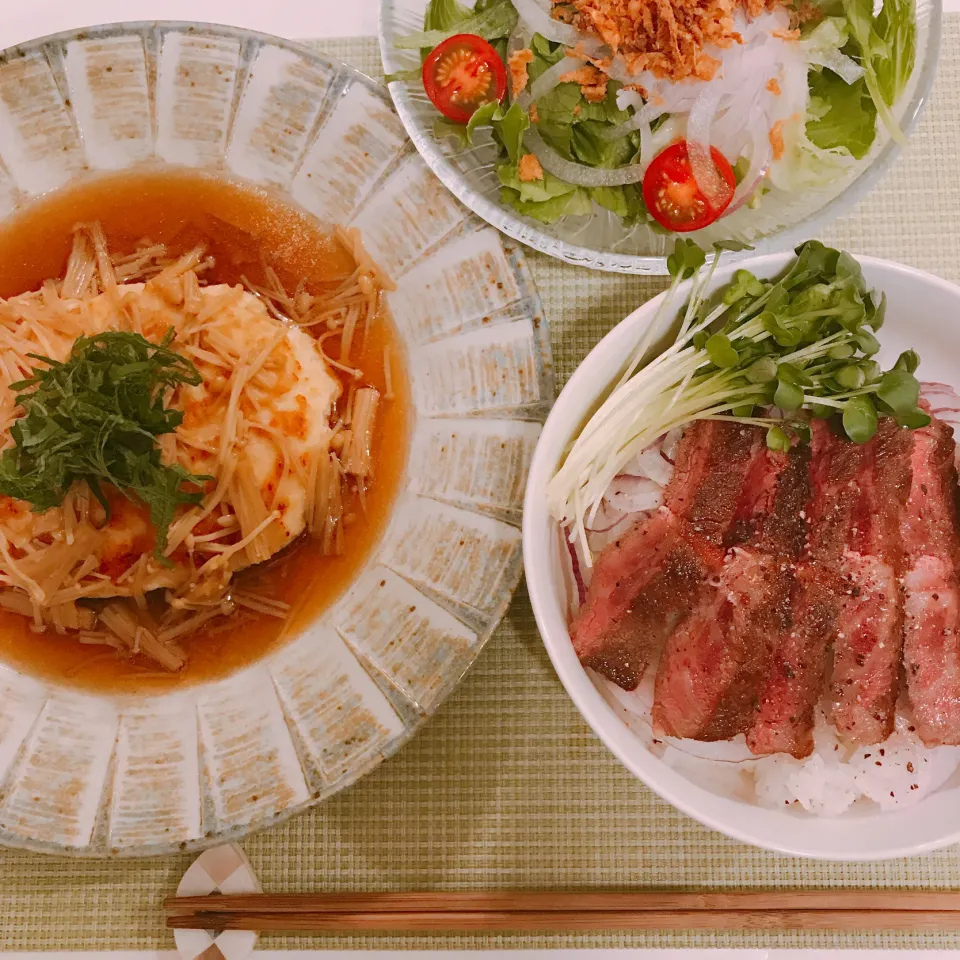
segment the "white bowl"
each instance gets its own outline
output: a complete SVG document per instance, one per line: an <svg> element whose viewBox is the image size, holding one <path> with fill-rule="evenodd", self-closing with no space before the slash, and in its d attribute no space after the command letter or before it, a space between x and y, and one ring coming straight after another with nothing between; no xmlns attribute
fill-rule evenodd
<svg viewBox="0 0 960 960"><path fill-rule="evenodd" d="M836 818L823 818L789 809L766 808L737 797L734 791L705 773L679 772L655 755L609 704L579 662L571 642L566 619L567 601L558 528L548 513L544 491L575 434L619 370L659 306L663 294L638 308L615 328L589 354L567 383L547 420L531 466L523 514L523 549L528 589L539 630L558 675L575 704L598 736L628 769L665 800L702 823L733 838L778 852L837 861L875 860L915 854L960 842L960 777L956 776L912 807L888 813L852 810ZM960 343L955 332L960 313L960 288L905 265L859 256L868 284L887 293L888 305L879 360L888 365L903 350L914 347L922 357L918 377L960 387ZM713 287L727 283L735 269L745 268L766 279L779 274L794 257L780 253L718 268ZM689 294L690 281L682 285L676 303L684 303Z"/></svg>

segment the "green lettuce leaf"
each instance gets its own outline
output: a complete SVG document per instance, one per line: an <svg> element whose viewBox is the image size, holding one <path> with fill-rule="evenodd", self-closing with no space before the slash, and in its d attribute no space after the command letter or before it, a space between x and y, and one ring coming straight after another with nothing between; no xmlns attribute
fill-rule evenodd
<svg viewBox="0 0 960 960"><path fill-rule="evenodd" d="M523 201L516 190L504 186L501 192L502 201L510 205L522 215L527 216L547 224L553 223L564 216L588 215L592 210L592 203L589 192L582 188L576 187L570 192L542 201Z"/></svg>
<svg viewBox="0 0 960 960"><path fill-rule="evenodd" d="M644 222L649 220L642 194L642 189L637 183L612 187L606 186L590 188L589 192L593 200L600 206L610 210L623 219L627 226L637 223Z"/></svg>
<svg viewBox="0 0 960 960"><path fill-rule="evenodd" d="M578 120L578 115L574 113L575 108L581 105L581 113L583 99L579 85L569 82L558 84L551 92L537 100L537 112L539 119L539 123L562 125L571 125Z"/></svg>
<svg viewBox="0 0 960 960"><path fill-rule="evenodd" d="M840 16L826 17L818 22L810 21L802 27L802 41L804 49L811 52L826 53L833 51L841 51L846 45L849 39L848 23L844 17Z"/></svg>
<svg viewBox="0 0 960 960"><path fill-rule="evenodd" d="M539 203L572 193L578 189L575 185L566 182L544 170L543 180L527 181L520 181L518 174L518 167L516 163L504 163L497 166L497 173L501 183L505 187L511 189L516 195L516 199L523 202Z"/></svg>
<svg viewBox="0 0 960 960"><path fill-rule="evenodd" d="M475 34L489 41L507 37L514 31L518 18L517 12L510 0L498 0L481 8L481 3L472 11L468 10L454 0L432 0L425 17L425 30L395 40L394 46L399 49L422 49L433 48L452 36L463 33Z"/></svg>
<svg viewBox="0 0 960 960"><path fill-rule="evenodd" d="M881 10L874 20L872 54L878 87L886 103L892 106L903 92L915 66L916 50L916 20L913 0L884 0Z"/></svg>
<svg viewBox="0 0 960 960"><path fill-rule="evenodd" d="M465 128L468 142L472 144L475 131L482 127L492 126L494 116L502 117L502 105L495 101L493 101L482 105L475 110Z"/></svg>
<svg viewBox="0 0 960 960"><path fill-rule="evenodd" d="M536 125L537 130L540 134L543 140L555 149L568 160L573 160L572 141L574 125L549 123L541 119Z"/></svg>
<svg viewBox="0 0 960 960"><path fill-rule="evenodd" d="M474 113L465 127L466 139L472 144L475 131L481 127L491 127L497 140L506 151L511 162L515 164L518 160L521 153L523 135L530 125L528 113L520 107L519 103L515 102L505 111L500 103L492 102L479 107Z"/></svg>
<svg viewBox="0 0 960 960"><path fill-rule="evenodd" d="M547 67L560 61L565 55L565 49L562 44L551 42L538 33L532 36L531 49L535 57L535 64L538 59L540 63L537 75ZM531 68L535 65L531 64Z"/></svg>
<svg viewBox="0 0 960 960"><path fill-rule="evenodd" d="M506 150L511 162L517 163L521 154L523 134L530 127L530 119L528 113L515 101L506 112L499 119L495 116L492 120L492 124L499 140Z"/></svg>
<svg viewBox="0 0 960 960"><path fill-rule="evenodd" d="M474 11L455 0L429 0L424 16L424 31L447 31L458 24L470 19L473 15Z"/></svg>
<svg viewBox="0 0 960 960"><path fill-rule="evenodd" d="M915 0L884 0L883 7L877 16L873 17L873 0L842 0L853 43L859 48L859 59L865 71L864 82L877 109L878 115L893 138L905 146L906 138L899 126L891 108L904 88L914 67L916 50Z"/></svg>
<svg viewBox="0 0 960 960"><path fill-rule="evenodd" d="M619 186L610 187L606 186L589 188L590 197L599 205L611 211L621 218L627 217L629 210L627 197L623 187Z"/></svg>
<svg viewBox="0 0 960 960"><path fill-rule="evenodd" d="M829 69L811 71L809 78L811 97L806 127L806 135L814 145L824 150L844 147L855 159L860 159L867 154L875 139L877 110L863 78L849 85Z"/></svg>
<svg viewBox="0 0 960 960"><path fill-rule="evenodd" d="M593 103L583 100L580 113L576 119L580 121L604 121L614 124L624 123L631 118L628 111L622 111L617 107L616 94L622 85L614 81L609 81L607 88L607 94L605 100L599 103Z"/></svg>
<svg viewBox="0 0 960 960"><path fill-rule="evenodd" d="M810 139L807 132L807 121L821 119L827 115L826 103L816 100L816 113L803 119L789 120L782 129L785 148L784 155L778 163L771 165L769 173L772 184L775 188L792 192L800 192L807 189L820 187L827 181L843 175L856 163L856 158L844 147L824 149ZM762 202L756 194L750 203Z"/></svg>
<svg viewBox="0 0 960 960"><path fill-rule="evenodd" d="M441 116L434 119L433 130L433 135L438 141L448 137L455 140L457 149L462 150L466 148L470 142L467 125L457 123Z"/></svg>
<svg viewBox="0 0 960 960"><path fill-rule="evenodd" d="M607 123L595 121L577 122L572 128L572 150L577 160L594 167L611 168L622 166L631 162L635 155L637 148L632 138L626 135L614 141L602 138L602 132L610 127Z"/></svg>

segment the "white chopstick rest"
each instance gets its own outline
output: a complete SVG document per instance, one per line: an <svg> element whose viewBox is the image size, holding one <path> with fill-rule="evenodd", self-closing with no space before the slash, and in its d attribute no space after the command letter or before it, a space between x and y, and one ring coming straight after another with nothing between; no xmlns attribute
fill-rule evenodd
<svg viewBox="0 0 960 960"><path fill-rule="evenodd" d="M262 887L243 850L236 844L226 844L206 850L187 869L177 889L177 896L201 896L215 894L262 893ZM174 936L177 949L182 960L193 960L202 955L208 960L221 957L225 960L245 960L253 954L259 935L256 931L229 930L220 932L192 929L175 929Z"/></svg>

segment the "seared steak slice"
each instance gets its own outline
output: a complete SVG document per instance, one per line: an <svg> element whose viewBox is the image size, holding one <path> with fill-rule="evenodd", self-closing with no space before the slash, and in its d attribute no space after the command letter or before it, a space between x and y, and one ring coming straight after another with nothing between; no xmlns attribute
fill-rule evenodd
<svg viewBox="0 0 960 960"><path fill-rule="evenodd" d="M812 422L810 479L812 495L804 512L808 523L807 543L790 592L791 623L776 639L766 678L760 686L757 713L745 739L755 754L786 752L801 758L812 752L814 712L823 688L828 648L834 634L841 604L840 568L859 493L859 481L872 460L872 453L835 435L824 421Z"/></svg>
<svg viewBox="0 0 960 960"><path fill-rule="evenodd" d="M910 491L912 439L910 431L900 428L892 419L883 418L872 445L873 463L860 479L860 491L848 542L849 546L841 561L843 598L834 639L833 667L830 688L831 718L840 734L855 744L881 743L893 732L902 646L902 610L898 579L902 569L902 546L899 521Z"/></svg>
<svg viewBox="0 0 960 960"><path fill-rule="evenodd" d="M694 533L713 544L722 544L740 505L748 476L755 461L765 448L763 430L725 421L698 420L686 428L677 449L674 474L664 493L664 505L679 517L688 521Z"/></svg>
<svg viewBox="0 0 960 960"><path fill-rule="evenodd" d="M935 417L929 426L912 431L911 465L912 469L910 488L901 524L903 543L908 562L924 555L944 557L953 566L960 565L960 534L958 530L958 478L955 463L956 445L952 427Z"/></svg>
<svg viewBox="0 0 960 960"><path fill-rule="evenodd" d="M844 560L845 579L840 591L840 602L834 636L833 665L829 688L830 718L843 738L855 744L875 744L884 741L893 732L899 681L903 615L898 578L893 566L874 555L850 553Z"/></svg>
<svg viewBox="0 0 960 960"><path fill-rule="evenodd" d="M813 749L814 710L822 692L828 640L834 629L839 606L837 594L819 582L808 565L800 568L791 595L792 625L779 636L759 698L757 717L745 737L752 753L760 755L784 752L799 758L807 757Z"/></svg>
<svg viewBox="0 0 960 960"><path fill-rule="evenodd" d="M759 689L768 672L776 641L790 624L789 602L796 563L804 542L804 510L809 494L809 448L797 447L788 456L766 452L754 460L731 536L746 539L744 545L733 550L700 606L669 638L658 671L653 712L654 726L669 735L704 740L726 739L745 731L757 714Z"/></svg>
<svg viewBox="0 0 960 960"><path fill-rule="evenodd" d="M874 443L855 444L833 432L829 424L821 420L814 420L811 424L812 429L811 452L811 483L813 495L808 513L809 527L806 559L813 561L822 569L839 572L843 556L855 535L858 516L858 503L862 486L870 483L870 473L874 456Z"/></svg>
<svg viewBox="0 0 960 960"><path fill-rule="evenodd" d="M653 711L654 728L672 736L704 740L728 739L744 731L756 714L759 685L766 675L775 639L789 623L789 600L791 572L775 558L750 549L736 548L725 564L716 587L712 588L696 611L670 636L657 673Z"/></svg>
<svg viewBox="0 0 960 960"><path fill-rule="evenodd" d="M574 646L581 662L629 691L638 685L649 663L658 656L665 640L701 599L706 580L721 568L723 538L731 524L753 459L764 451L762 430L720 421L696 421L685 430L678 447L674 474L664 493L664 506L605 548L598 556L585 601L570 630Z"/></svg>
<svg viewBox="0 0 960 960"><path fill-rule="evenodd" d="M702 556L681 533L682 522L667 509L661 508L622 537L607 546L597 558L586 601L571 627L573 644L581 662L628 690L636 688L651 659L657 656L664 640L680 620L688 615L711 568L719 566L721 559L719 550Z"/></svg>
<svg viewBox="0 0 960 960"><path fill-rule="evenodd" d="M779 640L768 681L761 696L758 717L746 740L755 753L788 752L800 758L812 752L814 709L821 696L831 643L835 652L830 687L833 721L841 734L856 743L878 743L892 732L897 694L901 609L897 584L902 552L898 521L909 490L910 433L884 417L874 438L861 446L833 433L824 421L813 422L811 481L814 488L808 512L809 530L807 547L791 600L793 615L791 628Z"/></svg>
<svg viewBox="0 0 960 960"><path fill-rule="evenodd" d="M930 425L914 432L912 484L900 527L907 556L907 571L902 580L905 600L903 662L915 727L925 745L960 744L960 536L957 503L958 490L953 430L935 418Z"/></svg>

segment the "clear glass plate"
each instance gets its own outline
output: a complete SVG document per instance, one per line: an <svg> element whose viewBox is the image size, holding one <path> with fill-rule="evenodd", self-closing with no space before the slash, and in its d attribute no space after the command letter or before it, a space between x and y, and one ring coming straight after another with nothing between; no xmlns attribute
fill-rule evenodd
<svg viewBox="0 0 960 960"><path fill-rule="evenodd" d="M494 168L498 152L491 141L460 153L451 140L437 141L432 132L437 113L418 85L400 79L388 84L398 111L410 137L429 166L458 199L493 226L517 240L561 260L594 269L626 273L666 275L665 257L674 240L643 225L625 229L617 216L596 206L591 216L567 217L550 226L522 216L499 200L500 185ZM873 188L901 150L882 128L870 152L842 178L819 190L806 191L794 200L762 206L757 212L746 207L723 219L723 230L713 235L701 234L706 242L729 236L752 244L755 255L783 250L818 234L825 224L844 213ZM894 112L903 130L909 134L928 98L939 58L942 18L942 0L917 0L917 57L915 69ZM427 0L381 0L379 29L382 60L387 75L419 67L419 52L395 49L393 40L421 29Z"/></svg>

